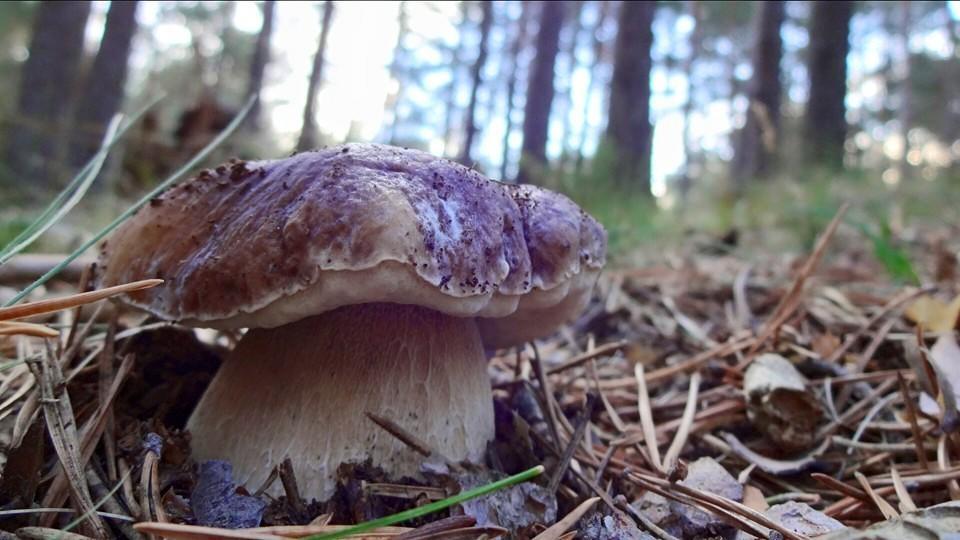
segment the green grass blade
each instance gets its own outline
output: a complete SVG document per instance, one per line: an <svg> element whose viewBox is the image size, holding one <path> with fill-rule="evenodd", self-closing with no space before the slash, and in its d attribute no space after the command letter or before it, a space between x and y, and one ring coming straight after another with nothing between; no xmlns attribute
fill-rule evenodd
<svg viewBox="0 0 960 540"><path fill-rule="evenodd" d="M33 222L16 236L10 243L0 250L0 264L4 263L28 246L73 208L83 197L99 173L110 150L142 116L160 100L162 96L156 98L134 113L127 122L118 128L117 114L111 122L98 151L84 166L71 181Z"/></svg>
<svg viewBox="0 0 960 540"><path fill-rule="evenodd" d="M9 306L18 302L35 289L45 283L60 272L71 262L80 256L88 249L96 244L149 201L161 193L192 169L217 147L239 127L249 112L254 102L252 97L226 128L212 141L185 164L100 231L68 256L64 260L8 301L4 306Z"/></svg>
<svg viewBox="0 0 960 540"><path fill-rule="evenodd" d="M367 522L332 533L312 536L308 537L308 540L335 540L362 533L381 527L390 526L423 516L491 493L531 479L541 474L544 470L544 466L537 466L513 476L463 492L457 495L416 508Z"/></svg>

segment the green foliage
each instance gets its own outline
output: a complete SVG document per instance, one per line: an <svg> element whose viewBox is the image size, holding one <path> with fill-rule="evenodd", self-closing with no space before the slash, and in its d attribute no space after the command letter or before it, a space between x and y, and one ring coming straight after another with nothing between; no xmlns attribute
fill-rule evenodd
<svg viewBox="0 0 960 540"><path fill-rule="evenodd" d="M876 233L866 226L859 226L862 233L870 239L873 245L873 252L875 257L884 267L889 274L898 282L919 285L920 280L912 264L908 253L896 245L890 226L884 222L879 222L880 233Z"/></svg>
<svg viewBox="0 0 960 540"><path fill-rule="evenodd" d="M8 218L0 218L0 246L5 246L9 244L24 231L25 231L31 222L24 216L15 215Z"/></svg>
<svg viewBox="0 0 960 540"><path fill-rule="evenodd" d="M643 194L635 187L618 180L615 172L616 154L609 146L601 145L594 159L586 163L581 170L555 175L557 185L552 186L567 195L604 225L608 233L609 253L614 258L629 251L634 247L648 244L663 232L662 213L658 210L655 199L648 194Z"/></svg>

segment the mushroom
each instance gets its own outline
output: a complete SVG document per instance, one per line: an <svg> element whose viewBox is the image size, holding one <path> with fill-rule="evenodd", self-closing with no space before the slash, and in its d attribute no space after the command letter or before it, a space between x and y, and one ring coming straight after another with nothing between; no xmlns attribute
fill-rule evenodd
<svg viewBox="0 0 960 540"><path fill-rule="evenodd" d="M534 186L501 184L461 165L419 151L374 144L348 144L271 161L233 161L170 189L121 226L101 249L100 282L104 286L148 277L165 279L163 286L130 294L126 301L161 318L216 329L250 328L224 362L188 422L195 458L230 460L240 482L258 487L282 459L290 457L302 492L321 499L332 495L339 464L369 460L393 477L417 476L421 458L364 417L368 411L391 419L450 459L480 461L495 430L485 351L543 337L584 309L605 258L606 233L599 223L564 196Z"/></svg>

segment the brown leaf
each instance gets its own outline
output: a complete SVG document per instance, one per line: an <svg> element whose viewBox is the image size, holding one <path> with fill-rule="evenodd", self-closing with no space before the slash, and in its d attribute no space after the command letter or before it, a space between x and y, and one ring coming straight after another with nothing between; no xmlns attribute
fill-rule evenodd
<svg viewBox="0 0 960 540"><path fill-rule="evenodd" d="M922 295L907 307L904 314L908 319L922 327L925 331L937 333L947 332L955 328L960 317L960 294L949 303L929 295Z"/></svg>

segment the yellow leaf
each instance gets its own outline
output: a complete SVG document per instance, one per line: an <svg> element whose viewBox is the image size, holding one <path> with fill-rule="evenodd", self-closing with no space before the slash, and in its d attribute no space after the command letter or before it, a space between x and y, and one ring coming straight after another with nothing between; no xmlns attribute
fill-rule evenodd
<svg viewBox="0 0 960 540"><path fill-rule="evenodd" d="M941 300L928 295L922 295L905 309L905 316L912 321L921 326L924 330L937 333L950 331L956 327L960 311L960 294L949 304Z"/></svg>

